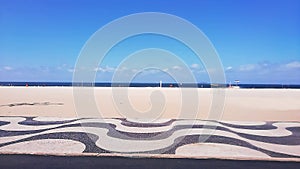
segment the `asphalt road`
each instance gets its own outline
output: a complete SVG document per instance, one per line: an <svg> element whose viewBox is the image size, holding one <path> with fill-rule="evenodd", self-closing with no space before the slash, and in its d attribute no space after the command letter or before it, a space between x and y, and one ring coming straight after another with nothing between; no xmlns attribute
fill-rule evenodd
<svg viewBox="0 0 300 169"><path fill-rule="evenodd" d="M11 155L0 155L0 168L3 169L45 169L62 169L66 168L73 169L101 168L107 168L138 169L149 169L153 168L158 169L188 169L198 169L203 168L207 169L211 168L224 169L242 169L257 169L261 168L280 169L284 168L287 169L300 169L300 162L290 162L246 160L233 160L211 159L188 159L154 158L138 158L116 157L106 157L84 156L55 156L33 155L25 155L13 154Z"/></svg>

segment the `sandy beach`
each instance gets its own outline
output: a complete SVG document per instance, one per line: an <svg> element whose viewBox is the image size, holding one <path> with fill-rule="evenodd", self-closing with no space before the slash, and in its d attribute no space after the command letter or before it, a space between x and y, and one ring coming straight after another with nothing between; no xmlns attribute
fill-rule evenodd
<svg viewBox="0 0 300 169"><path fill-rule="evenodd" d="M220 107L224 104L223 113L219 120L224 121L300 121L300 90L294 89L218 89L225 90L225 94L224 103L220 103ZM0 87L0 116L28 116L51 117L74 118L79 117L76 112L76 107L74 103L73 87ZM155 98L163 95L165 103L163 109L159 114L158 119L176 119L184 117L188 117L189 112L181 112L182 94L183 91L179 88L127 88L129 102L136 111L141 112L142 117L144 117L143 113L149 111L156 100L160 101L162 98ZM126 113L124 114L118 104L126 104L121 101L114 99L112 87L96 87L94 90L94 99L97 106L96 108L101 118L126 118ZM209 116L213 99L213 94L212 89L202 89L183 89L186 90L192 90L198 93L199 105L196 119L208 120L212 120ZM162 95L156 96L151 100L151 93L159 91ZM87 117L90 111L95 111L95 107L86 108ZM81 112L79 118L83 116ZM83 97L82 99L87 99Z"/></svg>
<svg viewBox="0 0 300 169"><path fill-rule="evenodd" d="M300 144L299 146L300 106L299 102L300 90L294 89L245 89L171 88L141 88L79 87L0 87L0 128L1 132L0 143L0 154L4 154L6 158L10 158L10 154L24 154L19 158L31 164L42 155L47 155L46 161L52 162L49 155L59 156L71 160L73 155L78 155L82 161L84 156L94 154L88 159L97 158L102 160L108 156L112 159L125 156L129 160L146 157L146 162L153 158L162 159L173 159L179 160L190 159L207 159L232 160L240 167L239 161L261 161L263 165L272 162L275 167L282 166L286 160L292 168L299 163ZM34 154L36 159L28 159L27 154ZM101 163L102 166L109 163ZM216 114L221 116L210 116ZM281 162L280 165L276 161Z"/></svg>

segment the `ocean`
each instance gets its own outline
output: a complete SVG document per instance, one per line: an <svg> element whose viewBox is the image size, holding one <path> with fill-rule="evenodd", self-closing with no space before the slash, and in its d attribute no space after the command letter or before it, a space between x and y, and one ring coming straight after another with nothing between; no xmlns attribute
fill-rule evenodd
<svg viewBox="0 0 300 169"><path fill-rule="evenodd" d="M63 82L0 82L0 86L41 86L39 87L46 86L84 86L105 87L113 87L111 86L118 87L159 87L160 83L107 83L102 83L97 82L93 84L94 83L81 83ZM257 89L264 88L271 88L280 89L284 88L289 89L300 89L300 84L238 84L239 88L253 88ZM162 83L162 87L179 87L188 88L195 87L202 88L223 87L229 87L229 84L220 84L200 83L195 84L189 83Z"/></svg>

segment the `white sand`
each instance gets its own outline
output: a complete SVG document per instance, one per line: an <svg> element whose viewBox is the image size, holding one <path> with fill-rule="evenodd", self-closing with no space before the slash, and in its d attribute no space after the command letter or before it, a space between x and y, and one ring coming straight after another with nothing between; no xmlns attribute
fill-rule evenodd
<svg viewBox="0 0 300 169"><path fill-rule="evenodd" d="M186 97L183 102L190 104L185 110L181 110L181 95L184 90L198 93L199 105L197 119L212 119L208 117L210 113L222 113L210 111L213 100L216 106L223 106L222 102L216 102L216 96L212 101L212 89L186 89L182 90L178 88L128 88L128 97L132 105L136 111L145 113L133 114L123 107L130 106L123 100L117 100L112 94L112 88L108 88L98 87L94 88L95 97L90 98L83 92L79 99L80 103L75 107L72 87L0 87L0 116L36 116L59 117L74 117L74 118L86 116L87 117L96 112L96 116L105 118L128 117L145 118L152 117L151 113L158 113L156 117L161 119L178 118L190 118L193 108L193 102ZM225 98L223 116L218 120L231 121L300 121L300 89L220 89L226 92ZM151 112L152 105L160 104L165 97L165 103L163 109L156 112L155 111ZM150 99L151 93L158 90L162 95L153 94L153 103ZM95 107L88 105L95 100L97 106ZM8 106L9 104L18 104L25 103L25 105ZM84 112L80 111L78 116L78 108L83 108ZM51 103L48 105L42 105L46 102ZM27 104L38 103L35 105L29 105Z"/></svg>

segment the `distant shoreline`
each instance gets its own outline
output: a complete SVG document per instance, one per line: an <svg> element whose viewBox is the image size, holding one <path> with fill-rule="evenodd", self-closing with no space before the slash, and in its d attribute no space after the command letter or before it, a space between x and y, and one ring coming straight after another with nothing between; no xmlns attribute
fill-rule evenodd
<svg viewBox="0 0 300 169"><path fill-rule="evenodd" d="M155 83L114 83L104 82L88 83L82 82L84 83L76 82L78 83L66 82L0 82L0 86L33 86L42 87L46 86L51 87L57 86L55 87L63 86L67 87L68 86L76 86L95 87L160 87L160 83L159 82ZM259 89L265 89L269 88L274 89L300 89L300 84L237 84L239 85L233 84L222 84L200 83L162 83L161 87L166 88L164 87L196 88L229 88L230 86L234 88L234 87L238 86L238 87L243 89L244 88L248 89L252 88Z"/></svg>

